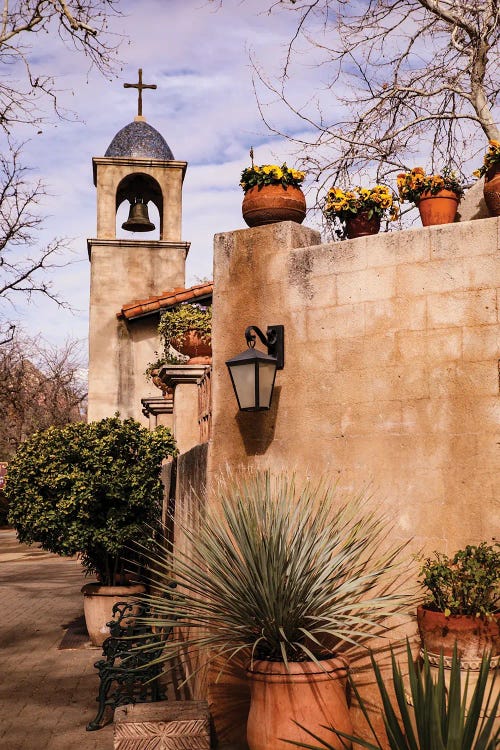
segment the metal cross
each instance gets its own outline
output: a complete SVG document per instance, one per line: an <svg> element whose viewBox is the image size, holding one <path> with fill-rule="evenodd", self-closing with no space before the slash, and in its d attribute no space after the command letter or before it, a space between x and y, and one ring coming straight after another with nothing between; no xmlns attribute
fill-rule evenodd
<svg viewBox="0 0 500 750"><path fill-rule="evenodd" d="M150 85L142 83L142 69L138 69L138 83L134 84L128 83L123 84L124 88L134 88L138 89L138 116L142 116L142 89L157 89L157 85Z"/></svg>

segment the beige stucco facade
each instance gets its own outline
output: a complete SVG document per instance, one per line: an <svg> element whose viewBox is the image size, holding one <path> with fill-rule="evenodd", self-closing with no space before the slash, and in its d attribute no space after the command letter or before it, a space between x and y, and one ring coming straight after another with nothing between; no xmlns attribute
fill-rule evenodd
<svg viewBox="0 0 500 750"><path fill-rule="evenodd" d="M181 240L182 182L186 167L186 162L117 157L94 158L94 176L97 189L97 238L88 240L91 269L89 342L89 400L88 417L90 421L107 417L118 411L123 418L132 417L148 425L150 420L142 412L141 398L158 396L158 389L146 379L144 373L148 363L157 359L157 317L151 316L129 322L117 315L125 303L159 294L163 291L185 286L185 261L190 244ZM116 212L125 195L131 197L141 183L147 196L156 203L160 214L160 240L152 240L116 238Z"/></svg>
<svg viewBox="0 0 500 750"><path fill-rule="evenodd" d="M500 532L500 407L499 384L500 329L498 296L500 287L499 219L487 219L385 234L321 246L317 233L290 222L218 235L215 239L213 349L213 435L209 455L209 483L226 464L297 470L301 473L327 473L346 490L370 482L378 505L393 520L398 538L412 537L414 547L449 552L466 543L489 540ZM239 413L224 361L245 349L244 330L251 323L262 328L275 323L285 325L285 368L277 374L275 394L270 412Z"/></svg>
<svg viewBox="0 0 500 750"><path fill-rule="evenodd" d="M500 316L500 219L487 219L391 233L331 244L319 244L318 233L290 222L220 234L215 239L213 320L212 435L208 451L207 502L216 503L216 478L228 465L294 471L300 476L328 475L338 486L340 495L370 484L371 506L387 517L391 543L411 539L410 550L452 552L468 543L489 541L500 533L500 392L499 388ZM277 375L271 411L239 413L225 361L245 349L244 329L251 324L263 328L278 324L285 325L285 366ZM245 719L248 708L248 684L241 673L210 682L208 693L221 748L244 748ZM416 624L408 619L403 627L410 638L416 634Z"/></svg>

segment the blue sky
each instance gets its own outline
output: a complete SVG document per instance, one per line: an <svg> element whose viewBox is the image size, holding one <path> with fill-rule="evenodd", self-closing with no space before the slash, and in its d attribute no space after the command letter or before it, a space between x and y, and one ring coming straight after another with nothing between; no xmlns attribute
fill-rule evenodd
<svg viewBox="0 0 500 750"><path fill-rule="evenodd" d="M244 227L241 215L242 191L238 184L241 170L249 163L248 148L253 145L257 164L289 158L289 146L270 134L261 120L253 92L250 49L268 71L277 68L282 49L293 29L293 19L288 13L267 14L268 0L224 0L223 6L203 0L146 0L132 2L122 2L124 17L113 20L112 31L124 36L120 51L122 69L117 79L107 80L92 71L82 57L58 44L48 35L35 35L36 72L58 71L57 88L64 90L59 99L61 106L73 111L76 117L51 123L31 131L16 132L17 139L30 138L24 149L24 161L33 168L33 178L40 177L48 186L49 194L42 208L47 217L43 235L45 242L56 236L71 237L72 264L52 274L56 291L75 308L71 313L38 296L29 303L18 297L13 315L32 336L40 332L52 343L60 343L68 336L87 337L89 269L85 239L95 236L96 197L92 179L92 156L103 156L115 133L134 118L137 104L136 91L123 89L123 82L136 82L138 68L142 66L144 82L157 84L157 90L143 92L144 111L147 121L162 133L177 159L189 161L183 192L183 239L192 243L187 266L187 285L212 276L212 246L214 233ZM296 77L297 94L302 96L311 72L305 67ZM279 125L287 129L287 114L282 114Z"/></svg>

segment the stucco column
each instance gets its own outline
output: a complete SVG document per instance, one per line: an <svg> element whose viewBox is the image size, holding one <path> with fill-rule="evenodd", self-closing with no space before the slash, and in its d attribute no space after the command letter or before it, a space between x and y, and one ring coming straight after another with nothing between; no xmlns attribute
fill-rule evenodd
<svg viewBox="0 0 500 750"><path fill-rule="evenodd" d="M179 453L184 454L200 442L200 428L198 420L199 414L198 385L207 368L205 365L167 365L160 369L159 376L166 384L174 389L173 404L173 431Z"/></svg>

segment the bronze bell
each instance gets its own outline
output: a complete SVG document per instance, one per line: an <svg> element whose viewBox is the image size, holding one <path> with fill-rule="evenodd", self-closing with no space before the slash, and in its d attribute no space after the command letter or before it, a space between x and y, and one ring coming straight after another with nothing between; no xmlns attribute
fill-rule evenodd
<svg viewBox="0 0 500 750"><path fill-rule="evenodd" d="M134 232L147 232L155 229L155 225L151 222L149 218L147 204L140 198L136 198L134 203L130 207L128 220L122 224L122 228L127 231Z"/></svg>

